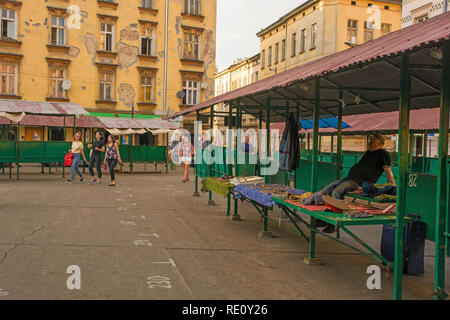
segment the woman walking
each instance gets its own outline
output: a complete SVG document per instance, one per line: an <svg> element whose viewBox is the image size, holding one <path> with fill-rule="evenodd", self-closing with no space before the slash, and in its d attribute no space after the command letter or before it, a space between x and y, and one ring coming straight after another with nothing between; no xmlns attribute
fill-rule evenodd
<svg viewBox="0 0 450 320"><path fill-rule="evenodd" d="M189 136L185 136L182 138L182 142L180 145L180 149L179 154L181 163L184 165L184 179L181 181L184 183L189 182L189 169L192 162L192 156L194 153L194 148L190 141Z"/></svg>
<svg viewBox="0 0 450 320"><path fill-rule="evenodd" d="M117 163L122 164L122 160L121 159L119 150L119 146L115 139L111 134L108 138L106 145L106 151L104 163L106 167L107 163L110 171L111 182L109 186L113 186L112 187L116 186L115 176L114 173L114 169L117 164Z"/></svg>
<svg viewBox="0 0 450 320"><path fill-rule="evenodd" d="M92 184L96 183L101 185L102 181L102 160L101 162L102 153L105 152L105 145L103 140L102 139L102 134L98 131L95 136L95 141L91 144L88 145L89 149L91 149L91 156L89 164L89 169L91 177L91 181L88 183ZM93 169L95 163L98 177L98 180L95 179L94 171Z"/></svg>
<svg viewBox="0 0 450 320"><path fill-rule="evenodd" d="M72 146L70 151L72 152L73 156L73 162L72 162L70 178L67 182L68 184L72 183L76 172L80 177L80 182L84 182L84 178L82 174L79 169L78 164L81 158L81 156L86 164L87 162L84 152L84 148L83 143L81 137L81 133L77 132L74 137L73 139Z"/></svg>

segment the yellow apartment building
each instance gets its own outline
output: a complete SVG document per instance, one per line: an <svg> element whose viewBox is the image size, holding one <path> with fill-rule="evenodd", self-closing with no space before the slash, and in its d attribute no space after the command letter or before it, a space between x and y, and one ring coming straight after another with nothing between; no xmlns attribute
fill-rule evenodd
<svg viewBox="0 0 450 320"><path fill-rule="evenodd" d="M260 56L259 53L250 58L237 60L234 64L216 74L215 79L215 95L218 96L233 90L246 86L259 80L260 68ZM257 127L258 123L256 118L244 114L242 124L244 128ZM224 118L217 117L214 122L214 126L220 130L224 131L228 128L228 124L225 123ZM220 112L228 112L228 107L222 103L215 107L215 111Z"/></svg>
<svg viewBox="0 0 450 320"><path fill-rule="evenodd" d="M137 116L168 115L214 96L215 51L216 31L216 0L0 0L1 21L0 26L0 69L1 75L0 98L39 101L76 102L90 112L129 115L134 111Z"/></svg>
<svg viewBox="0 0 450 320"><path fill-rule="evenodd" d="M260 39L261 61L261 79L265 78L322 57L338 52L374 39L401 28L402 8L402 0L375 1L367 0L309 0L291 11L269 26L261 30L257 35Z"/></svg>

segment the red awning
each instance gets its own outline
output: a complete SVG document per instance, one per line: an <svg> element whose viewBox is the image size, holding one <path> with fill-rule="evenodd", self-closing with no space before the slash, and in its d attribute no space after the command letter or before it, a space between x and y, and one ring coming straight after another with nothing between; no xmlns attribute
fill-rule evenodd
<svg viewBox="0 0 450 320"><path fill-rule="evenodd" d="M375 113L359 115L343 116L343 121L352 127L343 130L343 132L367 132L367 133L379 131L379 132L386 131L398 131L399 117L399 112L392 112L388 113ZM440 108L435 108L432 109L411 110L410 129L413 130L439 130L440 114ZM276 123L271 126L271 130L278 130L283 133L285 127L285 123ZM318 130L322 133L328 133L337 132L337 130L332 128L325 128ZM314 130L304 130L307 132L311 132Z"/></svg>

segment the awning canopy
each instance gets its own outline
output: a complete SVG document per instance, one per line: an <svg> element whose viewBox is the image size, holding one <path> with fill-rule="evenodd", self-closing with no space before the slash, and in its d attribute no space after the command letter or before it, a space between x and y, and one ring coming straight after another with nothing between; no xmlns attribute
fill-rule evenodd
<svg viewBox="0 0 450 320"><path fill-rule="evenodd" d="M398 132L399 112L382 113L377 113L358 115L344 116L342 120L349 124L349 127L343 129L343 134L361 134L378 132L379 133L394 133ZM435 132L439 130L440 112L439 108L430 109L412 110L410 116L410 129L414 132ZM276 123L271 125L271 129L276 129L281 132L284 131L285 123ZM338 129L332 128L321 128L319 133L326 134L336 133ZM312 132L312 127L302 127L308 132Z"/></svg>
<svg viewBox="0 0 450 320"><path fill-rule="evenodd" d="M147 129L152 130L165 129L169 130L176 129L175 125L167 121L160 119L134 119L112 118L98 117L99 121L102 123L105 128L110 129Z"/></svg>
<svg viewBox="0 0 450 320"><path fill-rule="evenodd" d="M320 117L325 118L337 116L339 104L344 103L343 115L388 112L397 110L399 105L400 79L400 62L402 53L409 53L411 74L411 109L434 108L440 105L440 99L442 72L442 41L450 39L450 11L425 21L383 36L363 44L316 60L214 98L175 114L171 118L207 109L219 103L231 104L259 118L260 111L269 108L272 122L281 122L285 120L286 111L295 112L298 108L300 119L312 119L315 96L315 81L320 76Z"/></svg>
<svg viewBox="0 0 450 320"><path fill-rule="evenodd" d="M69 116L80 115L90 115L84 108L79 105L75 103L55 102L40 102L34 101L16 100L12 100L0 99L0 112L13 113L17 114L21 113L25 113L27 115L48 115L61 116L65 115Z"/></svg>
<svg viewBox="0 0 450 320"><path fill-rule="evenodd" d="M338 129L338 120L335 116L334 118L330 118L322 119L319 120L319 124L320 128L331 128ZM303 129L307 130L312 129L314 128L312 120L300 120ZM350 128L350 125L343 121L342 123L342 127L343 129L348 128Z"/></svg>

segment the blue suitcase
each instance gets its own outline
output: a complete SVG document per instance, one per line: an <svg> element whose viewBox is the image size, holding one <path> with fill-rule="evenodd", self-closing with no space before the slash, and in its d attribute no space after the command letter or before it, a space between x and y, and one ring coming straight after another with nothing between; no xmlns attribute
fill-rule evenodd
<svg viewBox="0 0 450 320"><path fill-rule="evenodd" d="M395 226L391 225L383 225L383 229L381 243L380 254L390 262L394 262L395 258L395 236L396 230ZM406 265L407 259L407 252L406 248L408 233L408 225L405 225L404 240L403 265L403 272L405 272L407 264Z"/></svg>

